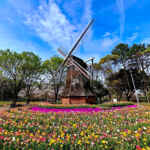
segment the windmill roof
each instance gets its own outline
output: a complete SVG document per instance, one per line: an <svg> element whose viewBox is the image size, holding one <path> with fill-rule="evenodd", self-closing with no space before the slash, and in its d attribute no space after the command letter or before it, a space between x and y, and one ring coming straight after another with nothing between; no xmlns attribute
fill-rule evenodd
<svg viewBox="0 0 150 150"><path fill-rule="evenodd" d="M88 67L86 63L80 58L73 55L72 54L72 58L84 68L87 69Z"/></svg>

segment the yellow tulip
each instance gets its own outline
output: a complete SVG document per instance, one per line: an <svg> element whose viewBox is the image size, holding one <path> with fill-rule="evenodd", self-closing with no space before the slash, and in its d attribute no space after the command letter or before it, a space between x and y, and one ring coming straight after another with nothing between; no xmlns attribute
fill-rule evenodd
<svg viewBox="0 0 150 150"><path fill-rule="evenodd" d="M9 133L6 131L3 133L6 135Z"/></svg>
<svg viewBox="0 0 150 150"><path fill-rule="evenodd" d="M83 130L80 134L82 137L84 134Z"/></svg>
<svg viewBox="0 0 150 150"><path fill-rule="evenodd" d="M134 135L138 138L140 135L141 134L137 133Z"/></svg>
<svg viewBox="0 0 150 150"><path fill-rule="evenodd" d="M131 134L131 130L128 130L128 134Z"/></svg>
<svg viewBox="0 0 150 150"><path fill-rule="evenodd" d="M80 145L81 144L81 140L77 140L79 141L76 143Z"/></svg>
<svg viewBox="0 0 150 150"><path fill-rule="evenodd" d="M73 128L77 128L77 125L75 124L73 124Z"/></svg>
<svg viewBox="0 0 150 150"><path fill-rule="evenodd" d="M55 143L57 141L55 139L51 139L49 143L49 145L51 145Z"/></svg>
<svg viewBox="0 0 150 150"><path fill-rule="evenodd" d="M103 140L102 141L103 144L107 144L107 141Z"/></svg>
<svg viewBox="0 0 150 150"><path fill-rule="evenodd" d="M150 150L150 146L149 148L147 145L146 150Z"/></svg>

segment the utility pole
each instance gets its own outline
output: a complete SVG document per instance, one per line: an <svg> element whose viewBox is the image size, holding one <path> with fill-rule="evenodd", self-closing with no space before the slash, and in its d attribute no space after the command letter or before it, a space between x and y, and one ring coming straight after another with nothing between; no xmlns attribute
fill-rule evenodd
<svg viewBox="0 0 150 150"><path fill-rule="evenodd" d="M95 57L94 59L94 56L91 60L92 64L92 89L93 87L93 66Z"/></svg>
<svg viewBox="0 0 150 150"><path fill-rule="evenodd" d="M139 106L139 98L137 94L137 90L136 89L135 84L131 70L129 69L130 74L131 76L132 82L135 92L136 99Z"/></svg>
<svg viewBox="0 0 150 150"><path fill-rule="evenodd" d="M94 75L93 68L95 57L91 57L93 58L89 58L86 62L91 61L91 67L90 68L92 76L91 83L92 89L93 87L93 82L94 78L93 80L94 76L93 78Z"/></svg>

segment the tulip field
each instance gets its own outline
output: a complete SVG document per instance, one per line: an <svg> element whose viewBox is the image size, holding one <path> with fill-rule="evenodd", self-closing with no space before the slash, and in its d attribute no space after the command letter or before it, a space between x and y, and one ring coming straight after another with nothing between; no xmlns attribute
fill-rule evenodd
<svg viewBox="0 0 150 150"><path fill-rule="evenodd" d="M137 150L150 150L150 106L144 106L130 105L122 108L118 107L105 110L99 107L93 108L70 108L66 109L48 108L44 108L37 106L29 108L25 107L12 109L8 111L2 112L0 115L0 149L5 150Z"/></svg>

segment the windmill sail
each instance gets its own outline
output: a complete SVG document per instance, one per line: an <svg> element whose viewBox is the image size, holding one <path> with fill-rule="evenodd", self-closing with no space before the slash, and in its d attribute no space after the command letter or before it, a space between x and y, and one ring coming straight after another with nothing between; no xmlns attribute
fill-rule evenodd
<svg viewBox="0 0 150 150"><path fill-rule="evenodd" d="M68 60L68 59L72 54L73 52L76 48L81 40L88 30L93 23L94 21L94 20L93 18L87 26L79 37L77 41L75 43L71 50L70 50L68 54L62 63L59 67L57 71L58 72L59 72Z"/></svg>
<svg viewBox="0 0 150 150"><path fill-rule="evenodd" d="M75 60L70 56L69 60L68 58L68 63L67 64L75 66L75 68L77 68L79 72L80 72L88 79L92 78L91 77L90 73L83 67ZM60 49L58 49L58 51L62 56L66 57L66 54Z"/></svg>

